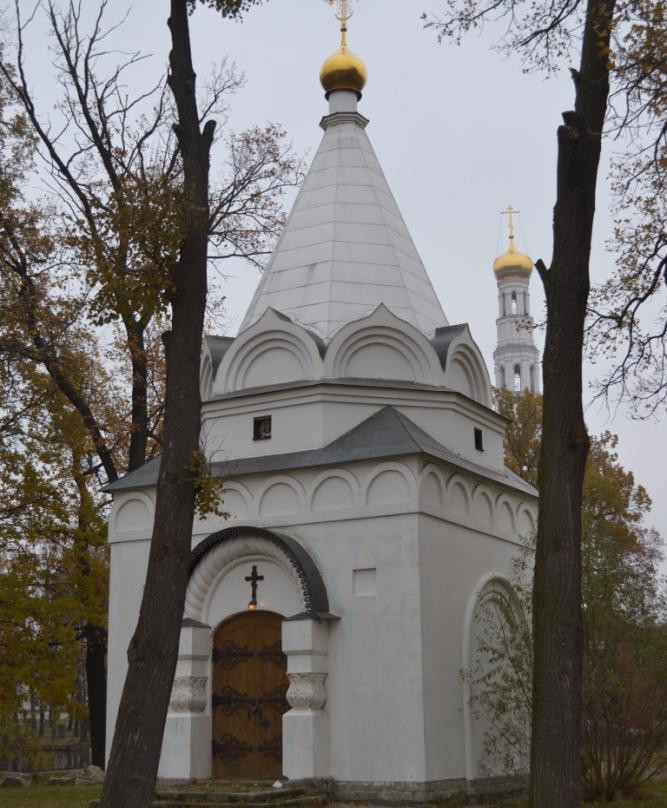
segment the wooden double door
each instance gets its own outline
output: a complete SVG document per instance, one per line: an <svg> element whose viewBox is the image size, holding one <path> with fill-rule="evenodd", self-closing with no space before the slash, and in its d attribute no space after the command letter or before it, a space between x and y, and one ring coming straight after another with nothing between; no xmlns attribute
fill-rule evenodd
<svg viewBox="0 0 667 808"><path fill-rule="evenodd" d="M281 617L271 612L249 611L232 617L221 624L214 635L213 650L212 734L213 776L219 779L275 779L282 775L282 716L289 708L286 699L288 681L286 672L287 660L281 649Z"/></svg>

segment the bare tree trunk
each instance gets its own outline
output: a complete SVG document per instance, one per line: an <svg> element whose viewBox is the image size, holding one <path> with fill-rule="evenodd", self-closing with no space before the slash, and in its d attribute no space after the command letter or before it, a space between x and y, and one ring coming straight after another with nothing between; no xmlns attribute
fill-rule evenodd
<svg viewBox="0 0 667 808"><path fill-rule="evenodd" d="M137 627L128 650L129 667L123 691L100 808L147 808L152 802L167 711L177 659L178 645L188 576L195 497L194 460L199 447L200 415L199 366L206 294L209 154L215 125L210 121L200 130L195 93L195 75L192 63L186 0L171 0L170 28L172 43L169 83L177 105L178 119L175 129L184 163L183 201L186 224L186 235L172 279L172 331L165 336L166 356L166 383L163 449L157 488L156 512L145 588Z"/></svg>
<svg viewBox="0 0 667 808"><path fill-rule="evenodd" d="M554 247L550 270L540 261L536 265L544 284L547 303L547 330L543 363L544 405L539 477L540 499L533 599L534 642L533 711L531 753L530 808L574 808L581 803L581 704L582 660L581 570L581 512L583 477L589 442L583 415L582 396L583 335L589 289L589 263L602 132L609 93L608 47L615 0L588 0L579 72L573 71L576 96L575 111L563 113L564 125L558 129L557 197L554 212Z"/></svg>

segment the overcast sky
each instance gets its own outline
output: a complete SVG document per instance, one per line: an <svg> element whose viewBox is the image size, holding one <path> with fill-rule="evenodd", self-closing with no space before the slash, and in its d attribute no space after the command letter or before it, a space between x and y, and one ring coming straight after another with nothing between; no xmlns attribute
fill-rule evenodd
<svg viewBox="0 0 667 808"><path fill-rule="evenodd" d="M542 76L524 74L518 56L505 59L491 49L501 30L490 25L482 37L469 36L461 47L438 43L432 31L423 30L420 13L442 9L445 0L361 0L355 2L349 37L350 48L365 60L370 77L359 109L370 121L367 131L450 323L468 322L491 370L496 338L497 301L492 262L506 247L506 229L499 212L510 203L521 211L517 240L519 248L548 264L551 251L551 221L555 190L556 131L562 111L572 107L572 92L567 71L546 81ZM327 108L318 79L320 63L337 48L339 35L332 8L323 0L274 0L252 12L242 24L228 22L201 7L191 20L196 71L202 79L225 54L247 75L247 85L234 97L228 125L235 130L269 121L283 124L297 153L312 159L322 133L317 124ZM624 408L613 414L593 403L586 413L593 434L609 428L620 436L619 458L653 496L654 508L649 520L667 538L667 497L663 496L666 422L633 422ZM162 72L168 53L167 0L137 0L133 7L125 0L109 0L109 20L116 20L130 7L129 18L113 42L127 51L139 50L154 54L134 76L145 83ZM235 334L260 275L250 265L226 263L227 333ZM611 232L604 174L600 186L592 263L593 281L605 278L614 264L604 245ZM27 60L32 81L46 102L50 93L53 72L42 26L29 36ZM535 320L543 317L543 295L536 275L530 282ZM601 369L587 361L586 376L592 382ZM536 334L540 349L544 336Z"/></svg>

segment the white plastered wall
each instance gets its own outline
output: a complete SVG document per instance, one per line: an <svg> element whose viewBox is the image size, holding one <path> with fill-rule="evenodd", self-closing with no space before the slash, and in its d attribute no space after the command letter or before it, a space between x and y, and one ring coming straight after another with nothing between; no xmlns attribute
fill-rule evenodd
<svg viewBox="0 0 667 808"><path fill-rule="evenodd" d="M127 669L127 649L136 626L146 574L154 513L153 491L149 488L139 491L124 492L115 496L109 522L110 574L108 636L107 713L106 755L108 759L112 741L115 721Z"/></svg>
<svg viewBox="0 0 667 808"><path fill-rule="evenodd" d="M196 523L193 545L217 530L241 523L276 529L296 538L319 566L328 591L331 610L342 619L330 624L326 683L330 746L330 776L343 781L423 781L465 777L466 770L461 675L464 613L478 579L491 570L504 570L516 550L516 535L531 526L521 496L467 476L450 467L414 457L396 461L362 461L340 468L312 469L279 475L255 475L227 482L227 508L233 513L230 521L207 520ZM149 529L133 531L133 540L123 540L112 519L112 559L109 694L110 737L125 670L125 651L136 621L148 550ZM245 579L252 562L274 564L275 560L256 551L215 573L195 618L214 628L224 618L246 607L248 591ZM301 610L298 602L284 598L293 582L286 571L276 569L277 590L260 590L266 608L284 615ZM137 495L130 491L117 497L116 511Z"/></svg>

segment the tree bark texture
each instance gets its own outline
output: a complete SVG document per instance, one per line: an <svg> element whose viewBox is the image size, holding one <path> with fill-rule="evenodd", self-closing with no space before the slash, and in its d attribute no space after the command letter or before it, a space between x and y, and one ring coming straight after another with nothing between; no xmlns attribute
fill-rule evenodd
<svg viewBox="0 0 667 808"><path fill-rule="evenodd" d="M206 294L209 154L215 125L210 121L200 129L195 94L195 75L192 63L186 0L171 0L169 25L172 43L169 83L177 106L178 120L175 129L183 161L183 202L186 219L186 234L172 280L172 330L165 336L166 356L166 381L163 447L157 487L156 511L146 580L137 628L128 649L129 667L122 695L100 808L147 808L152 802L166 718L176 664L189 567L195 497L194 460L199 447L200 417L199 369Z"/></svg>
<svg viewBox="0 0 667 808"><path fill-rule="evenodd" d="M546 289L547 325L543 367L544 410L539 475L540 496L533 599L534 658L530 793L530 808L574 808L581 803L581 686L582 664L581 566L581 507L584 470L589 444L582 407L582 367L584 327L589 289L589 265L601 140L609 92L608 50L615 0L588 0L579 72L573 71L576 98L574 111L563 113L564 124L558 130L557 196L554 211L554 241L552 262L549 270L539 261L537 267Z"/></svg>

